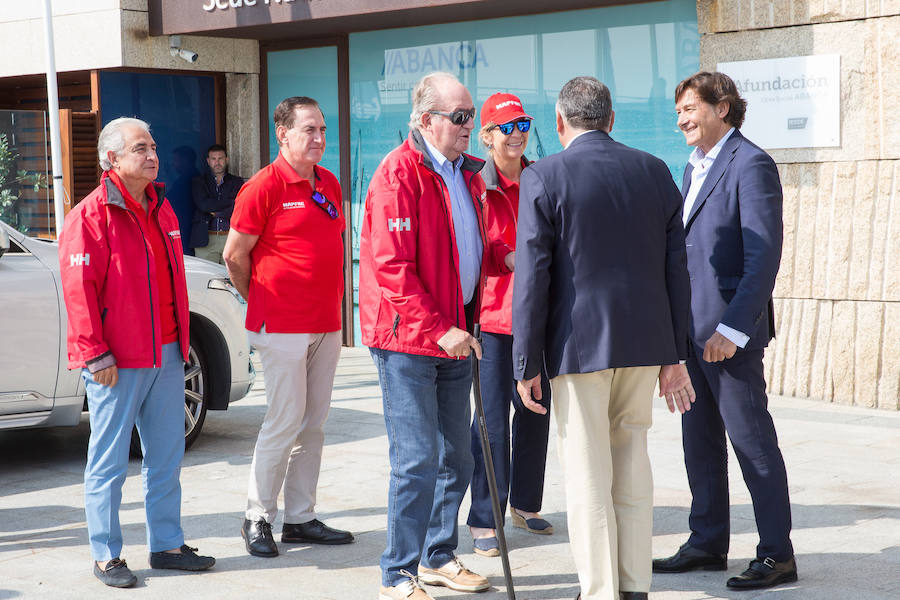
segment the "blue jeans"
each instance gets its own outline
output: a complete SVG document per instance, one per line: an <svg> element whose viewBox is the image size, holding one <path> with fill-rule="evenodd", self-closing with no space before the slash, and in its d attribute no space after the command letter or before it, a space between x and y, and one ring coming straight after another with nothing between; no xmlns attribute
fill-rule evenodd
<svg viewBox="0 0 900 600"><path fill-rule="evenodd" d="M483 358L480 362L480 379L485 419L502 512L504 516L508 499L511 506L529 512L537 512L541 510L550 418L550 411L543 415L533 412L523 405L516 389L512 359L512 335L482 332ZM474 472L471 484L471 506L467 521L470 526L494 529L495 523L482 450L477 417L471 427L471 448L474 460ZM549 379L543 369L541 373L542 397L541 404L549 409L551 392ZM511 403L515 408L511 431L509 414Z"/></svg>
<svg viewBox="0 0 900 600"><path fill-rule="evenodd" d="M184 542L180 519L181 491L179 478L184 449L184 363L179 346L177 342L163 346L161 368L118 369L118 383L112 388L98 384L86 369L82 371L87 393L91 429L85 472L85 508L91 552L95 561L104 561L120 556L123 544L119 513L122 496L121 489L126 478L132 429L136 424L140 434L143 452L142 473L147 527L147 544L151 552L164 551L180 547Z"/></svg>
<svg viewBox="0 0 900 600"><path fill-rule="evenodd" d="M417 574L419 563L430 568L437 568L452 560L457 546L457 524L459 508L473 472L473 460L470 450L470 390L472 378L471 359L458 360L408 354L372 348L370 352L378 370L383 396L383 409L388 438L391 470L388 505L387 546L380 560L383 586L393 586L407 579L399 570Z"/></svg>

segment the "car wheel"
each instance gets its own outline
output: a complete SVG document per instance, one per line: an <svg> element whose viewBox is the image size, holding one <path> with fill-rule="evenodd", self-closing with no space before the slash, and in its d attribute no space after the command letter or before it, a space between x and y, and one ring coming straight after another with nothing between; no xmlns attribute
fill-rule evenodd
<svg viewBox="0 0 900 600"><path fill-rule="evenodd" d="M203 339L192 335L192 340L189 350L188 361L185 365L185 449L190 448L200 434L208 408L209 389L208 378L208 365L203 347L199 342Z"/></svg>
<svg viewBox="0 0 900 600"><path fill-rule="evenodd" d="M185 450L189 449L199 436L207 413L209 393L208 365L203 345L203 337L192 331L191 340L187 361L184 368L185 394L184 412L185 416ZM142 456L141 444L137 428L133 428L130 449L132 456L138 457Z"/></svg>

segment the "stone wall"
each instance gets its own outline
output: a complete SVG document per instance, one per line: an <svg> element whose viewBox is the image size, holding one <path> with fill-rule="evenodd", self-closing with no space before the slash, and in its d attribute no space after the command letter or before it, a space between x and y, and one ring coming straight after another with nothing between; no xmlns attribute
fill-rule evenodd
<svg viewBox="0 0 900 600"><path fill-rule="evenodd" d="M900 337L900 146L900 119L893 114L900 102L900 1L832 0L699 0L697 6L701 39L700 68L713 71L719 62L821 54L841 55L841 146L834 148L771 150L771 154L778 164L784 189L784 252L775 291L777 338L769 348L765 361L770 392L892 410L900 410L900 354L893 349Z"/></svg>

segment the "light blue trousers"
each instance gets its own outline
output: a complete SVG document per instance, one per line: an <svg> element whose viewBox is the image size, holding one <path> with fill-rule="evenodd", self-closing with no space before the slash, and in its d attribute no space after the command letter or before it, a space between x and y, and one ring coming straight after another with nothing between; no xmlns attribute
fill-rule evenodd
<svg viewBox="0 0 900 600"><path fill-rule="evenodd" d="M132 428L136 425L140 434L143 452L142 473L147 529L147 541L150 553L179 548L185 542L180 522L181 490L179 478L184 449L184 362L177 342L162 346L162 368L118 369L118 383L112 388L97 384L86 368L82 371L87 393L91 430L85 473L85 507L91 552L95 561L104 561L120 556L123 543L119 514L122 495L121 490L126 477Z"/></svg>

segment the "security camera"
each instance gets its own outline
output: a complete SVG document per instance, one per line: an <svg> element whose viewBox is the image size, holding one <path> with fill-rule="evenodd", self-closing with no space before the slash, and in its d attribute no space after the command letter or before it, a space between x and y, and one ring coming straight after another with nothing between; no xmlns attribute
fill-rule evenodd
<svg viewBox="0 0 900 600"><path fill-rule="evenodd" d="M198 57L197 53L183 48L180 36L173 35L169 37L169 48L171 56L177 56L188 62L192 63L197 61Z"/></svg>

